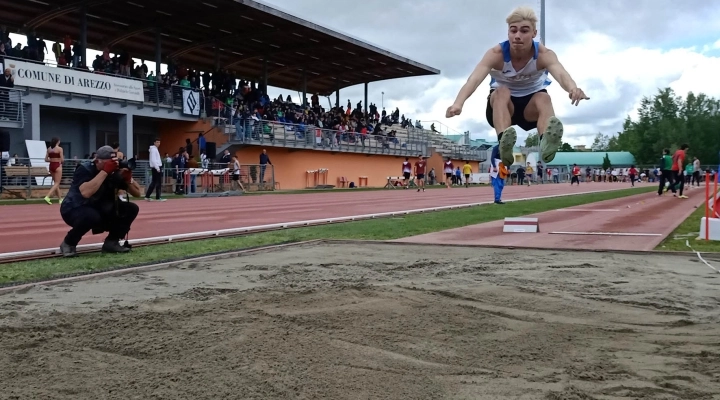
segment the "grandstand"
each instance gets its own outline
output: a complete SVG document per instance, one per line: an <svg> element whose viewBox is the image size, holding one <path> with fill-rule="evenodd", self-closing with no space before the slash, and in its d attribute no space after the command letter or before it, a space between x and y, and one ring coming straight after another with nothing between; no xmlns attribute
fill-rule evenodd
<svg viewBox="0 0 720 400"><path fill-rule="evenodd" d="M8 97L16 105L17 115L0 120L0 125L11 132L11 153L30 155L25 141L43 142L57 135L61 136L68 159L84 158L102 144L118 141L127 154L146 159L148 146L159 136L162 140L161 153L173 154L189 140L197 146L198 133L204 133L207 156L213 159L228 150L238 155L243 164L254 164L262 147L272 154L276 177L283 181L286 189L305 187L305 170L330 169L330 181L347 177L364 178L369 186L384 186L387 175L395 175L400 157L430 156L431 166L446 157L481 162L486 152L427 130L401 126L397 119L381 120L367 100L368 84L382 80L437 74L437 70L277 10L257 1L216 0L199 3L176 1L111 2L107 0L22 2L0 0L5 10L0 22L9 29L1 34L3 42L9 41L8 33L26 34L29 46L15 49L9 42L4 63L17 77ZM341 89L362 83L366 86L363 106L343 108L339 103ZM302 93L299 104L266 97L268 85ZM326 110L307 98L308 93L325 96L335 93L335 104ZM143 60L155 60L155 70L151 72ZM91 48L100 51L90 60ZM79 26L77 33L67 28ZM244 20L238 29L237 18ZM336 154L345 154L339 162Z"/></svg>

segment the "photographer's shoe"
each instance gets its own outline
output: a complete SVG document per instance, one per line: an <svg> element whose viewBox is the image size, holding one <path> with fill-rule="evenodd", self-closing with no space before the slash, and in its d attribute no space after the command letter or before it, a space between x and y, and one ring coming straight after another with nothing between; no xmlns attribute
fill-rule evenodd
<svg viewBox="0 0 720 400"><path fill-rule="evenodd" d="M64 258L65 257L73 257L77 256L76 250L76 246L71 246L67 244L63 241L60 246L60 251Z"/></svg>
<svg viewBox="0 0 720 400"><path fill-rule="evenodd" d="M103 253L126 253L130 251L130 249L121 245L118 240L105 240L101 249Z"/></svg>

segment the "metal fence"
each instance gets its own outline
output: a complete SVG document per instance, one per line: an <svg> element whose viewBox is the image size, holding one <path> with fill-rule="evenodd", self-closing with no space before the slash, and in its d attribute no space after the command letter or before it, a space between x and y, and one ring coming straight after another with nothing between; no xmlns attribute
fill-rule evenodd
<svg viewBox="0 0 720 400"><path fill-rule="evenodd" d="M481 162L487 160L487 151L476 146L472 146L464 144L460 144L438 133L423 129L419 129L411 126L412 127L408 127L408 132L422 133L428 136L431 142L431 146L435 147L435 151L442 155L444 157L450 157L453 159L479 161Z"/></svg>
<svg viewBox="0 0 720 400"><path fill-rule="evenodd" d="M24 127L25 118L23 105L22 102L23 94L21 90L12 88L0 87L0 122L3 125L8 125L14 128L20 128Z"/></svg>
<svg viewBox="0 0 720 400"><path fill-rule="evenodd" d="M442 155L457 160L467 160L478 161L483 162L487 160L487 151L475 148L466 145L452 144L454 145L443 144L443 148Z"/></svg>
<svg viewBox="0 0 720 400"><path fill-rule="evenodd" d="M221 116L219 120L224 129L229 143L238 144L263 144L299 148L309 148L320 150L412 156L428 153L429 139L428 135L388 129L381 135L375 135L371 133L363 134L355 132L326 129L308 125L293 124L275 121L259 120L251 118L225 118Z"/></svg>
<svg viewBox="0 0 720 400"><path fill-rule="evenodd" d="M175 168L165 162L162 171L162 193L184 194L221 192L233 189L233 171L232 164L214 162L210 162L203 168ZM36 159L12 157L8 160L3 160L0 164L0 189L10 197L19 198L31 198L33 190L49 189L54 184L48 169L48 164L42 159ZM274 165L241 164L238 181L242 184L244 191L271 191L279 188L275 180ZM71 159L64 162L62 166L61 190L66 191L70 186L75 169L82 163L90 160ZM151 183L152 174L147 160L138 160L132 177L144 188Z"/></svg>

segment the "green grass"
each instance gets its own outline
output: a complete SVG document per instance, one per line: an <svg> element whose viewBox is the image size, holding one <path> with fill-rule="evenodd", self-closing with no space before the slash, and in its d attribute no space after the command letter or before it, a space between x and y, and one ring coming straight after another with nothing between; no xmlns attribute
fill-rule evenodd
<svg viewBox="0 0 720 400"><path fill-rule="evenodd" d="M266 232L235 237L173 243L135 248L132 253L120 255L109 255L98 253L89 253L70 259L56 258L16 263L0 264L0 285L45 279L72 274L85 273L179 259L195 256L275 244L320 239L346 239L389 240L502 219L506 217L514 217L649 192L656 189L648 187L637 188L545 199L511 202L501 206L494 204L462 209L328 225Z"/></svg>
<svg viewBox="0 0 720 400"><path fill-rule="evenodd" d="M706 241L703 239L698 240L700 229L700 223L701 219L705 214L705 204L703 203L662 242L656 248L656 250L669 251L692 251L686 245L687 240L694 250L701 252L720 252L720 241Z"/></svg>

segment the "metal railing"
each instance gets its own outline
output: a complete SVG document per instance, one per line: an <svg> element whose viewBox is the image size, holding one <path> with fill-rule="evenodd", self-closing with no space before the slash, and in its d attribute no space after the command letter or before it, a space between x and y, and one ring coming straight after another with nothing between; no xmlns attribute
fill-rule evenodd
<svg viewBox="0 0 720 400"><path fill-rule="evenodd" d="M16 60L45 66L55 68L72 70L90 74L95 74L142 82L143 86L144 98L144 102L129 101L107 97L91 96L84 94L65 91L60 91L31 87L25 87L17 85L15 87L22 87L24 91L36 91L50 94L54 93L63 94L80 98L89 98L100 99L108 101L112 100L134 104L134 103L154 106L158 108L168 108L172 111L177 110L183 111L183 90L191 90L198 93L199 98L200 114L198 117L202 116L208 103L201 88L194 88L178 85L165 85L161 82L155 80L139 78L125 75L109 74L104 72L96 72L89 68L78 68L58 65L53 63L41 62L34 60L10 57L5 57L6 60Z"/></svg>
<svg viewBox="0 0 720 400"><path fill-rule="evenodd" d="M442 150L438 150L443 156L450 157L456 160L467 160L478 161L482 162L487 160L487 150L473 149L472 147L464 145L453 145L443 144Z"/></svg>
<svg viewBox="0 0 720 400"><path fill-rule="evenodd" d="M424 121L420 121L423 130L427 130L427 131L446 136L447 135L451 135L464 136L465 134L458 131L450 127L439 121L435 120L428 120ZM431 126L435 124L435 132L431 131Z"/></svg>
<svg viewBox="0 0 720 400"><path fill-rule="evenodd" d="M440 154L445 157L450 157L454 159L458 159L478 161L485 161L488 157L488 151L486 150L471 146L457 143L439 134L430 131L413 129L413 130L423 132L427 134L436 150Z"/></svg>
<svg viewBox="0 0 720 400"><path fill-rule="evenodd" d="M429 139L427 135L420 133L401 130L389 135L394 130L387 127L383 135L375 135L371 133L363 134L355 132L326 129L310 125L293 124L275 121L259 120L251 118L234 118L234 122L221 117L221 124L230 144L255 144L334 151L412 156L427 153Z"/></svg>
<svg viewBox="0 0 720 400"><path fill-rule="evenodd" d="M25 118L25 114L22 101L23 94L21 90L13 88L0 87L0 123L7 124L12 124L14 128L20 128L24 127Z"/></svg>
<svg viewBox="0 0 720 400"><path fill-rule="evenodd" d="M169 192L179 195L190 195L202 193L215 193L229 191L272 191L280 188L276 185L274 166L270 164L263 165L257 164L240 164L239 174L235 171L232 163L211 162L203 168L200 164L197 168L177 168L166 164L163 168L163 192ZM145 165L146 175L143 179L143 186L147 187L151 180L151 172L146 161L142 161ZM237 179L233 178L237 175Z"/></svg>
<svg viewBox="0 0 720 400"><path fill-rule="evenodd" d="M162 193L186 194L232 190L233 172L232 164L216 162L208 162L204 169L200 164L197 168L176 168L165 162L162 171ZM6 193L15 198L32 198L32 190L49 190L53 183L47 164L43 159L17 158L12 157L8 160L3 160L0 164L0 192ZM245 191L272 191L278 188L275 179L274 165L241 164L239 181L243 184ZM152 175L148 160L137 160L132 176L144 190L152 181ZM90 160L71 159L64 162L62 168L61 189L64 195L71 184L75 169L81 164Z"/></svg>

